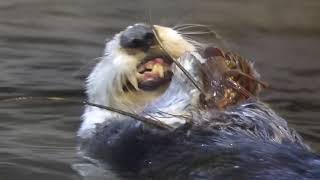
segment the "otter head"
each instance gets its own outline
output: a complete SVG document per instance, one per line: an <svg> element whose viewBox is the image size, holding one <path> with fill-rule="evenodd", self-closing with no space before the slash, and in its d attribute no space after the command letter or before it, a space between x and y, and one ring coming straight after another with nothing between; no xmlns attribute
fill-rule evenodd
<svg viewBox="0 0 320 180"><path fill-rule="evenodd" d="M152 26L144 24L136 24L125 29L125 30L116 35L106 46L105 52L101 61L95 68L88 78L87 83L87 93L90 102L114 107L129 111L138 111L150 102L164 93L170 83L172 74L171 68L172 60L160 46L157 41L152 28L154 28L162 44L165 48L174 58L178 58L184 53L188 51L194 51L195 47L176 31L170 28L156 25Z"/></svg>
<svg viewBox="0 0 320 180"><path fill-rule="evenodd" d="M166 54L169 53L172 57L177 58L186 52L195 50L195 45L187 40L179 33L171 28L155 25L152 26L144 24L136 24L127 28L114 36L112 40L107 43L104 54L101 60L96 66L88 77L86 89L88 98L90 102L115 108L130 112L137 113L141 112L147 104L151 103L163 94L169 86L173 73L171 69L172 65L172 59ZM87 106L83 115L83 122L77 134L82 138L90 138L95 131L97 124L105 123L113 119L120 119L118 114L94 107ZM157 31L157 37L161 42L162 47L168 51L165 53L158 43L153 30Z"/></svg>

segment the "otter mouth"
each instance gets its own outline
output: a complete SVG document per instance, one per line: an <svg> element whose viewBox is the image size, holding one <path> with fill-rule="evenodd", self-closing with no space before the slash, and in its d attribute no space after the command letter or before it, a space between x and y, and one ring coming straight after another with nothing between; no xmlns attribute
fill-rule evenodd
<svg viewBox="0 0 320 180"><path fill-rule="evenodd" d="M171 70L172 60L170 57L162 55L158 56L150 56L145 58L137 67L137 72L138 88L147 91L155 90L161 86L170 82L173 74Z"/></svg>

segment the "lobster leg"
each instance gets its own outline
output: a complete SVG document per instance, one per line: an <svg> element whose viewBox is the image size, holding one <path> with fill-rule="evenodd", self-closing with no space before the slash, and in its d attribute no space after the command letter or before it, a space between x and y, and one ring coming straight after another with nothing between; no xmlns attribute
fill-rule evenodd
<svg viewBox="0 0 320 180"><path fill-rule="evenodd" d="M238 84L234 81L230 79L226 79L225 82L226 80L226 84L232 88L240 93L247 98L252 97L254 97L250 92L245 89L245 88Z"/></svg>
<svg viewBox="0 0 320 180"><path fill-rule="evenodd" d="M230 71L226 72L227 75L231 75L232 76L236 75L240 75L245 77L256 82L260 84L265 88L269 87L269 84L268 84L253 77L238 70L228 70Z"/></svg>

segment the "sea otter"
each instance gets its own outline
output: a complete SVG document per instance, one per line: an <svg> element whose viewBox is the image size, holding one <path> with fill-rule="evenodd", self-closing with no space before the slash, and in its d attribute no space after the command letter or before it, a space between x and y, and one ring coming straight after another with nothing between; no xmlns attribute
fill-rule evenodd
<svg viewBox="0 0 320 180"><path fill-rule="evenodd" d="M312 152L295 130L291 129L284 120L265 104L256 98L250 96L236 103L212 103L212 96L204 97L202 90L215 95L217 85L207 86L213 84L209 77L216 77L220 71L213 72L206 67L215 68L217 54L214 50L204 55L200 54L201 49L194 42L187 39L176 30L158 25L136 24L115 35L107 45L102 59L96 66L87 79L87 93L89 102L101 105L112 107L136 114L140 116L157 120L173 128L169 129L157 128L133 118L125 116L96 107L86 106L81 127L78 132L80 150L84 156L92 158L109 165L114 173L124 179L296 179L320 179L320 157ZM196 87L176 64L174 58L178 61L194 80L199 83L200 89ZM260 88L258 86L246 88L255 92ZM255 71L251 74L258 79L258 75ZM213 97L213 102L218 102Z"/></svg>

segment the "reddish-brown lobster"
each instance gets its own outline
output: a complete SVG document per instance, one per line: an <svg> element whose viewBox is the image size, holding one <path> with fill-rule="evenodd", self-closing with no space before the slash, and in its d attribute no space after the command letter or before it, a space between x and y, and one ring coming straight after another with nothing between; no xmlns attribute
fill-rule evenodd
<svg viewBox="0 0 320 180"><path fill-rule="evenodd" d="M236 104L251 97L255 97L259 93L261 89L268 86L266 83L259 80L259 76L254 69L252 63L246 59L234 53L229 52L225 52L221 49L212 47L208 47L204 52L203 56L207 59L206 63L202 64L203 82L204 90L206 93L201 100L206 107L216 108L221 109L225 109L227 106Z"/></svg>

